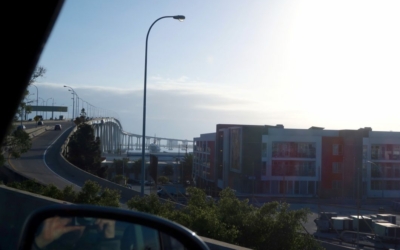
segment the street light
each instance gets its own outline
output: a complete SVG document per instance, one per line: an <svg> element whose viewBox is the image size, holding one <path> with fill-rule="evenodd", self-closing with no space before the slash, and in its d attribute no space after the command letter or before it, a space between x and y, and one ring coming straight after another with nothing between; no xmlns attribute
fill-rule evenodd
<svg viewBox="0 0 400 250"><path fill-rule="evenodd" d="M36 117L38 113L37 107L38 109L38 98L39 100L38 95L38 87L36 85L32 84L31 85L35 87L37 91L37 96L36 107L37 105L36 110Z"/></svg>
<svg viewBox="0 0 400 250"><path fill-rule="evenodd" d="M54 99L52 98L48 98L46 101L46 108L48 105L47 104L48 100L53 99L53 103L54 101ZM48 111L46 111L46 121L47 119L47 115Z"/></svg>
<svg viewBox="0 0 400 250"><path fill-rule="evenodd" d="M44 106L45 102L46 101L42 98L38 98L42 100L42 106ZM45 115L43 113L43 109L42 112L42 116ZM42 117L42 118L43 118L44 117Z"/></svg>
<svg viewBox="0 0 400 250"><path fill-rule="evenodd" d="M75 112L74 114L75 106L75 97L74 99L75 92L72 87L70 87L65 85L63 86L69 88L69 91L72 91L73 98L71 99L73 99L72 114L72 119L75 119Z"/></svg>
<svg viewBox="0 0 400 250"><path fill-rule="evenodd" d="M54 103L54 99L53 97L52 108L52 117L51 117L54 121L54 107L55 101Z"/></svg>
<svg viewBox="0 0 400 250"><path fill-rule="evenodd" d="M159 18L153 22L149 29L147 33L146 39L145 54L145 60L144 81L144 87L143 108L143 128L142 135L142 165L141 172L142 170L141 183L141 195L143 198L144 194L144 190L145 170L145 134L146 114L146 95L147 75L147 57L148 39L151 29L156 22L162 19L167 18L172 18L181 21L185 20L185 16L181 15L177 15L175 16L164 16Z"/></svg>

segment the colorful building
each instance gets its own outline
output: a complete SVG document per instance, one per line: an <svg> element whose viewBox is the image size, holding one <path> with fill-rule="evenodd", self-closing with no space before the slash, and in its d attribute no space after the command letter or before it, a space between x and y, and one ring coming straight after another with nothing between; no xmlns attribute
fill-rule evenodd
<svg viewBox="0 0 400 250"><path fill-rule="evenodd" d="M217 124L215 133L203 134L198 138L194 138L194 155L193 174L199 187L211 190L229 187L236 190L238 194L254 194L266 196L307 197L338 197L357 198L358 193L362 198L383 197L400 197L400 132L376 132L369 128L363 128L356 130L326 130L320 127L312 127L308 129L285 129L283 125L269 126L222 124Z"/></svg>

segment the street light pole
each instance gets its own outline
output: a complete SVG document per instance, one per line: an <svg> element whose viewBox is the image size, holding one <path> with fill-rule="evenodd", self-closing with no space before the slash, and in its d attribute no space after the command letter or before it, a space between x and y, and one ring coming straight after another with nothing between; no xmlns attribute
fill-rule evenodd
<svg viewBox="0 0 400 250"><path fill-rule="evenodd" d="M47 104L48 100L53 99L54 102L54 99L52 98L48 98L46 101L46 108L48 105ZM48 111L46 111L46 121L47 119L47 115Z"/></svg>
<svg viewBox="0 0 400 250"><path fill-rule="evenodd" d="M77 113L80 117L79 103L80 98L79 97L76 93L75 91L75 93L77 100Z"/></svg>
<svg viewBox="0 0 400 250"><path fill-rule="evenodd" d="M41 98L38 98L42 100L42 106L44 106L45 100ZM42 110L42 116L44 115ZM44 117L42 117L42 118L43 118Z"/></svg>
<svg viewBox="0 0 400 250"><path fill-rule="evenodd" d="M70 91L72 91L73 96L72 100L73 99L72 114L72 119L75 119L75 115L74 111L75 107L75 97L74 99L75 92L72 87L71 87L64 85L64 87L66 87L70 89Z"/></svg>
<svg viewBox="0 0 400 250"><path fill-rule="evenodd" d="M38 95L38 87L36 85L32 84L31 85L35 87L37 91L37 95L36 106L37 106L36 109L36 117L38 114L38 109L37 111L38 105L38 98L39 100Z"/></svg>
<svg viewBox="0 0 400 250"><path fill-rule="evenodd" d="M54 99L53 97L52 111L52 118L54 121Z"/></svg>
<svg viewBox="0 0 400 250"><path fill-rule="evenodd" d="M182 21L186 18L182 15L177 15L175 16L164 16L159 18L153 22L149 29L147 33L146 39L145 54L145 59L144 80L144 87L143 108L143 117L142 138L142 165L141 172L142 170L141 183L141 195L143 198L144 194L144 190L145 170L145 134L146 114L146 95L147 75L147 60L148 40L149 34L154 24L158 21L165 18L173 18Z"/></svg>

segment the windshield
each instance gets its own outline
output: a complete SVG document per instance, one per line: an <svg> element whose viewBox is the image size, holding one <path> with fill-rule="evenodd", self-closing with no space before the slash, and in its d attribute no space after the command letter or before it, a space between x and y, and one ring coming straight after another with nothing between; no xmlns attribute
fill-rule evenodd
<svg viewBox="0 0 400 250"><path fill-rule="evenodd" d="M140 202L130 198L148 195L189 207L197 193L190 188L196 187L204 193L204 206L217 212L210 218L228 233L224 235L202 227L165 210L143 210L178 222L210 238L246 247L262 249L264 239L250 239L251 233L243 234L244 228L224 218L235 215L263 213L254 209L276 201L271 209L297 211L309 209L296 232L327 242L362 242L367 245L394 244L400 237L400 118L398 114L400 53L400 3L396 1L232 1L224 0L197 3L184 1L144 2L129 1L96 3L92 2L66 1L38 63L38 75L30 86L15 121L18 128L32 135L32 147L11 160L12 171L25 174L27 178L62 190L69 185L76 196L66 201L77 202L87 180L91 179L99 205L113 205L136 209ZM221 204L226 197L236 197L238 201L234 207L242 209L236 214ZM119 193L117 202L102 203L101 198L110 197ZM389 240L377 244L377 235ZM69 165L95 176L90 178ZM239 205L247 199L250 208ZM393 226L379 225L381 219Z"/></svg>

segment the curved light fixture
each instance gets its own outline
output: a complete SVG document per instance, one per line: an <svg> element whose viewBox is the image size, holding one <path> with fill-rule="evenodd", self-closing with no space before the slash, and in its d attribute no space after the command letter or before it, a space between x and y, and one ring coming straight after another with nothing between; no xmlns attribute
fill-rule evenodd
<svg viewBox="0 0 400 250"><path fill-rule="evenodd" d="M185 20L185 16L181 15L175 15L177 16L173 16L173 18L178 20L182 22Z"/></svg>
<svg viewBox="0 0 400 250"><path fill-rule="evenodd" d="M157 19L152 23L148 30L146 38L145 51L145 58L144 79L144 84L143 105L143 116L142 137L142 155L141 160L142 158L141 175L141 195L143 198L144 194L144 190L145 170L145 147L146 143L145 139L146 135L146 103L147 81L147 59L148 41L149 35L152 28L155 23L162 19L167 18L172 18L181 21L185 20L185 16L181 15L177 15L173 16L164 16Z"/></svg>

